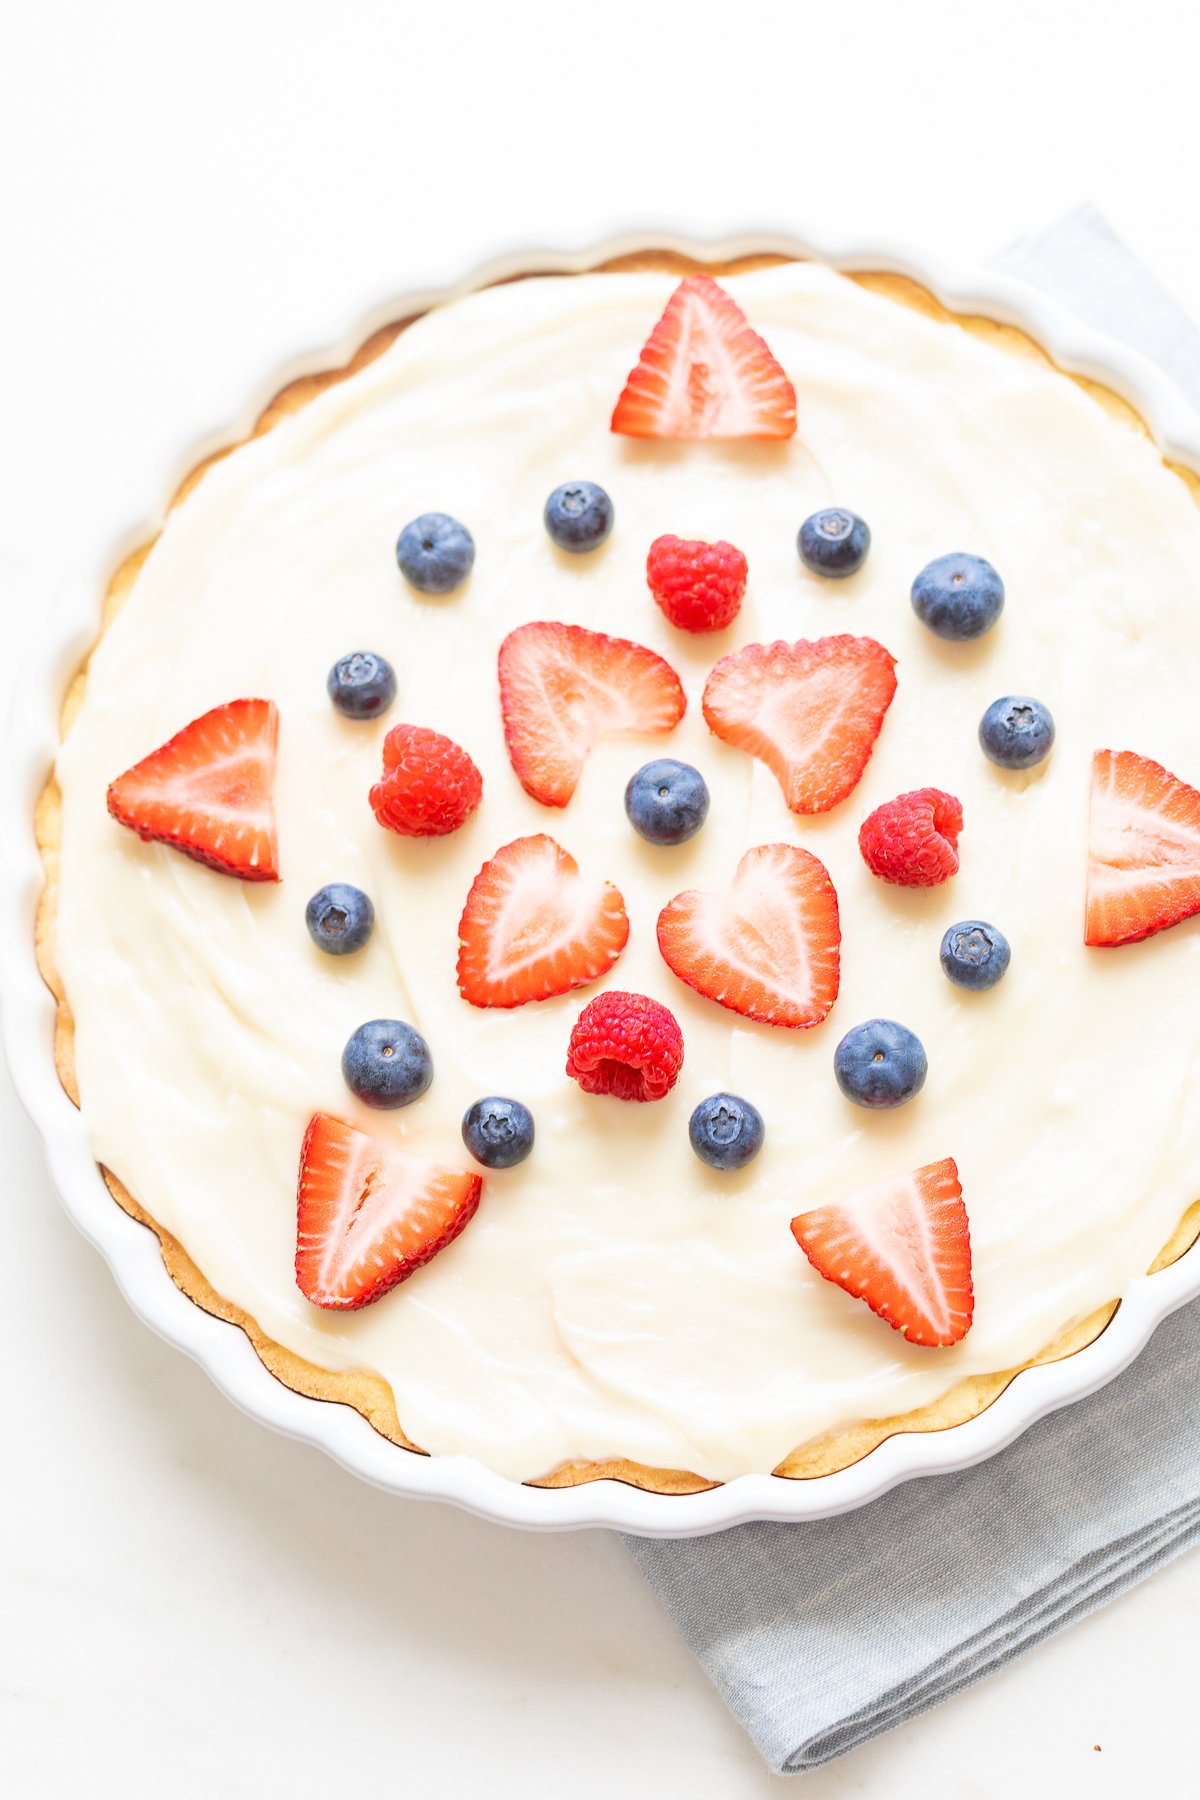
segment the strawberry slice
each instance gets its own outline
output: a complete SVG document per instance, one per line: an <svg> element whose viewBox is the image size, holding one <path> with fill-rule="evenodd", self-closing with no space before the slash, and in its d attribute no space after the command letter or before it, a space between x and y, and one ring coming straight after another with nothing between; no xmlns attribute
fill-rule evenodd
<svg viewBox="0 0 1200 1800"><path fill-rule="evenodd" d="M108 788L107 803L110 814L145 840L166 843L211 868L252 882L279 880L273 788L279 720L275 703L260 699L238 699L210 710L117 778Z"/></svg>
<svg viewBox="0 0 1200 1800"><path fill-rule="evenodd" d="M956 1162L950 1157L907 1175L857 1193L839 1205L821 1207L792 1219L792 1233L817 1272L859 1299L913 1343L933 1347L959 1343L971 1326L974 1305L969 1228Z"/></svg>
<svg viewBox="0 0 1200 1800"><path fill-rule="evenodd" d="M297 1284L309 1302L326 1309L355 1310L379 1298L427 1262L459 1235L478 1209L482 1178L424 1161L352 1127L340 1119L318 1112L311 1117L302 1146L298 1189Z"/></svg>
<svg viewBox="0 0 1200 1800"><path fill-rule="evenodd" d="M510 759L522 786L533 798L549 806L565 807L571 799L590 748L601 736L619 731L666 732L674 728L685 711L686 701L679 679L666 660L641 645L572 625L546 621L522 625L506 636L499 651L499 674L503 720Z"/></svg>
<svg viewBox="0 0 1200 1800"><path fill-rule="evenodd" d="M1200 792L1175 777L1155 761L1132 752L1103 750L1094 752L1090 808L1085 940L1089 946L1111 946L1141 940L1200 912Z"/></svg>
<svg viewBox="0 0 1200 1800"><path fill-rule="evenodd" d="M787 439L796 431L796 394L792 384L762 338L750 326L743 312L723 288L707 275L693 275L680 283L645 345L613 412L611 431L637 438L678 439L727 438Z"/></svg>
<svg viewBox="0 0 1200 1800"><path fill-rule="evenodd" d="M459 927L458 987L465 1000L478 1007L509 1008L563 994L597 979L611 968L627 942L630 928L621 893L609 882L589 882L580 875L576 861L548 835L524 836L501 848L479 873L470 890Z"/></svg>
<svg viewBox="0 0 1200 1800"><path fill-rule="evenodd" d="M680 894L660 912L657 930L660 951L673 972L696 991L739 1013L767 1024L803 1029L823 1022L837 996L840 973L840 929L837 897L825 866L806 849L782 844L770 844L750 849L740 860L730 889L712 894L693 889Z"/></svg>
<svg viewBox="0 0 1200 1800"><path fill-rule="evenodd" d="M781 784L789 809L801 815L828 811L846 798L860 780L896 689L895 658L875 640L842 634L809 641L750 645L718 662L708 679L701 704L705 719L714 735L765 763Z"/></svg>

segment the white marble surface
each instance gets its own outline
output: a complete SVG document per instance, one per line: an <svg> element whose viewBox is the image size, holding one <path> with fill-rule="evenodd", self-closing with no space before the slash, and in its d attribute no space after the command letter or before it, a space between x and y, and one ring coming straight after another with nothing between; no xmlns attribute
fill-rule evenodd
<svg viewBox="0 0 1200 1800"><path fill-rule="evenodd" d="M1200 312L1200 248L1185 173L1193 161L1192 59L1182 3L1142 0L1135 33L1119 6L1013 0L1003 9L963 8L952 0L792 5L743 0L735 15L614 0L591 13L516 0L501 8L213 0L200 11L115 0L106 8L48 0L7 21L0 126L0 239L10 252L0 300L6 355L0 411L0 602L17 677L28 615L52 604L62 572L145 512L188 442L229 415L282 357L336 337L364 307L422 275L451 275L487 248L572 228L581 243L613 224L659 218L713 232L751 222L826 226L904 238L968 260L1090 196L1185 302ZM254 1427L129 1314L101 1262L56 1208L35 1143L4 1078L0 1086L6 1233L0 1333L8 1440L0 1491L0 1727L6 1791L23 1800L120 1790L126 1799L326 1795L334 1785L504 1797L569 1780L574 1794L750 1796L775 1790L613 1539L513 1535L445 1510L388 1501L307 1450ZM1200 1559L1191 1558L937 1712L803 1782L813 1800L912 1800L930 1790L965 1800L996 1800L1023 1787L1067 1800L1187 1789Z"/></svg>

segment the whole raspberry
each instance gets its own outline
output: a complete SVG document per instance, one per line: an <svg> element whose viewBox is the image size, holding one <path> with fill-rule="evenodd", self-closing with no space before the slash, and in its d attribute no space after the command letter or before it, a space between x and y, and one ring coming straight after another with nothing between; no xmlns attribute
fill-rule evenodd
<svg viewBox="0 0 1200 1800"><path fill-rule="evenodd" d="M482 795L482 778L470 755L452 740L426 727L402 724L389 731L383 743L383 778L370 789L370 803L379 823L403 836L442 836L457 830L477 809Z"/></svg>
<svg viewBox="0 0 1200 1800"><path fill-rule="evenodd" d="M902 795L876 808L860 827L859 844L864 860L873 874L891 883L909 887L933 887L953 876L960 866L956 843L963 826L963 808L956 797L936 788L922 788Z"/></svg>
<svg viewBox="0 0 1200 1800"><path fill-rule="evenodd" d="M669 1010L648 996L612 990L600 994L583 1009L572 1030L565 1071L589 1094L609 1094L623 1100L642 1102L662 1099L676 1083L684 1059L684 1045L680 1027Z"/></svg>
<svg viewBox="0 0 1200 1800"><path fill-rule="evenodd" d="M742 552L724 540L712 544L665 535L654 540L647 557L647 581L658 604L672 625L694 632L708 632L726 628L738 614L747 583L747 562Z"/></svg>

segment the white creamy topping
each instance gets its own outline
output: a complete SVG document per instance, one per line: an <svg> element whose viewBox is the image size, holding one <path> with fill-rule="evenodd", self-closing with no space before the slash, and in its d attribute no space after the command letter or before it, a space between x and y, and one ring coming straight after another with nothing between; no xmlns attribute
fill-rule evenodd
<svg viewBox="0 0 1200 1800"><path fill-rule="evenodd" d="M95 1150L224 1294L280 1343L327 1369L370 1368L391 1383L404 1429L430 1452L470 1452L511 1477L537 1477L565 1459L624 1456L721 1478L772 1467L796 1444L833 1426L925 1405L963 1376L1012 1366L1142 1273L1200 1189L1200 938L1196 922L1122 950L1085 950L1082 929L1088 782L1093 748L1133 748L1200 780L1194 697L1200 662L1200 514L1146 440L1108 418L1070 381L811 266L781 266L727 282L797 386L799 431L789 444L640 444L609 434L611 405L674 284L659 273L534 280L487 290L424 317L367 369L211 469L169 522L90 665L87 697L58 761L65 802L58 955L77 1026L78 1079ZM586 1096L562 1073L568 1034L586 994L503 1012L471 1009L456 993L457 918L474 875L500 844L541 830L625 894L632 938L605 985L650 993L675 1011L687 1042L683 1076L665 1102L640 1106ZM537 1118L536 1152L517 1170L487 1176L478 1218L434 1263L360 1314L322 1315L293 1280L297 1154L312 1111L333 1111L416 1153L470 1168L458 1131L468 1104L491 1091L520 1097ZM681 888L724 886L748 845L801 842L826 861L840 897L844 931L842 992L826 1025L803 1033L757 1026L691 994L657 954L656 913ZM707 733L698 702L712 662L745 642L846 632L875 636L897 656L899 689L861 786L829 816L794 818L768 771ZM632 637L666 655L685 683L690 710L671 737L613 739L594 751L567 810L543 809L522 792L504 754L495 651L509 628L542 617ZM917 1349L812 1271L788 1231L792 1215L948 1155L957 1158L971 1222L977 1302L974 1328L953 1351ZM140 841L106 816L106 782L206 709L242 694L278 701L281 886L245 885ZM484 803L464 829L445 840L404 841L376 826L366 800L389 724L430 725L466 745L484 773ZM933 892L885 887L864 869L855 834L870 807L922 784L950 789L965 807L959 876ZM733 630L714 638L672 631L646 590L645 551L659 533L734 541L749 557L749 594ZM930 1078L916 1102L880 1117L853 1108L834 1086L831 1053L845 1029L877 1014L902 1020L925 1041ZM353 1028L376 1015L412 1021L433 1047L434 1086L409 1110L370 1115L343 1088L339 1054ZM907 600L912 576L933 555L961 548L993 560L1009 594L999 627L972 645L941 643L918 623ZM696 763L713 793L707 826L683 848L648 847L627 826L621 795L630 772L660 753ZM457 594L423 599L399 577L392 548L402 524L428 508L452 512L476 536L476 570ZM697 1100L722 1087L748 1096L767 1121L764 1152L736 1177L708 1171L690 1151L686 1121ZM1007 775L984 760L975 733L986 704L1008 691L1036 694L1055 714L1058 744L1042 769ZM794 538L804 516L830 502L858 510L874 533L867 565L851 581L822 582L799 565ZM542 527L544 498L564 479L599 480L616 503L612 538L591 556L559 553ZM375 899L377 933L358 957L324 957L305 932L304 902L328 880L355 882ZM397 667L400 697L386 720L358 725L337 715L324 692L329 665L355 647L382 651ZM993 921L1012 941L1012 969L990 994L955 989L938 966L942 930L967 916Z"/></svg>

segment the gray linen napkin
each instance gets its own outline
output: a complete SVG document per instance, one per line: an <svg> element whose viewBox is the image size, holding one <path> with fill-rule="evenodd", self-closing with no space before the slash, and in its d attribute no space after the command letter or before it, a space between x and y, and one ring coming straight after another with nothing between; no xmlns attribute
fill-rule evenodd
<svg viewBox="0 0 1200 1800"><path fill-rule="evenodd" d="M757 1524L687 1541L625 1539L639 1566L722 1696L770 1766L781 1774L809 1771L933 1706L1114 1597L1200 1540L1200 1301L1166 1320L1133 1366L1098 1394L1044 1419L991 1461L954 1475L913 1480L853 1513L810 1524ZM1140 265L1097 212L1083 207L1040 236L1023 241L994 260L1008 271L1055 292L1090 322L1151 355L1200 406L1200 330Z"/></svg>

